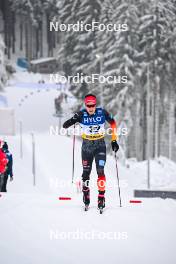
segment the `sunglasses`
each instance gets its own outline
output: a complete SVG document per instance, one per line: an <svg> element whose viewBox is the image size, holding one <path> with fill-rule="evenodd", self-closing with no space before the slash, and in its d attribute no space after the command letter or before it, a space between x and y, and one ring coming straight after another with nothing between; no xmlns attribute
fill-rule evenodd
<svg viewBox="0 0 176 264"><path fill-rule="evenodd" d="M93 108L97 105L95 104L91 104L93 105L86 105L87 108Z"/></svg>

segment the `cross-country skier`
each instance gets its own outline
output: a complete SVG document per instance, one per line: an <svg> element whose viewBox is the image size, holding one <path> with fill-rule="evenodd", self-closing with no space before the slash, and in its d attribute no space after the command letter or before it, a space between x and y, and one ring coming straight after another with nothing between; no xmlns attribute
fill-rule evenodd
<svg viewBox="0 0 176 264"><path fill-rule="evenodd" d="M83 172L82 177L83 189L82 187L83 195L83 199L85 206L85 211L88 207L90 202L90 192L89 185L90 175L94 158L95 158L97 174L98 174L97 184L98 188L98 208L102 210L105 206L105 184L106 180L104 170L105 165L106 161L106 145L104 140L105 132L105 123L106 121L110 124L112 132L112 136L111 143L113 151L118 152L119 146L117 142L116 123L113 117L104 109L100 107L96 107L96 96L92 94L86 95L84 100L85 108L75 114L72 118L68 120L63 124L63 128L68 128L78 122L79 122L82 129L82 136L83 140L82 149L82 158Z"/></svg>
<svg viewBox="0 0 176 264"><path fill-rule="evenodd" d="M4 142L3 147L2 145L2 149L6 155L6 157L8 161L6 168L6 171L4 173L4 177L1 191L3 192L7 192L7 188L6 185L7 187L8 176L10 176L10 181L14 180L13 179L13 157L8 148L8 146L7 142Z"/></svg>
<svg viewBox="0 0 176 264"><path fill-rule="evenodd" d="M4 142L0 140L0 191L1 193L4 178L4 174L6 170L6 168L8 161L6 157L6 155L3 151L2 149L3 143Z"/></svg>

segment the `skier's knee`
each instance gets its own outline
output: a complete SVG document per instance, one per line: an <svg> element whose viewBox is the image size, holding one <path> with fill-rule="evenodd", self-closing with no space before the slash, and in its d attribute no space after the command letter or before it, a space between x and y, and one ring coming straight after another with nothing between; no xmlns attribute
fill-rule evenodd
<svg viewBox="0 0 176 264"><path fill-rule="evenodd" d="M82 178L83 184L88 186L89 181L90 177L90 171L83 171Z"/></svg>
<svg viewBox="0 0 176 264"><path fill-rule="evenodd" d="M97 182L98 190L101 191L105 191L106 183L106 178L104 174L103 175L99 175L98 178Z"/></svg>

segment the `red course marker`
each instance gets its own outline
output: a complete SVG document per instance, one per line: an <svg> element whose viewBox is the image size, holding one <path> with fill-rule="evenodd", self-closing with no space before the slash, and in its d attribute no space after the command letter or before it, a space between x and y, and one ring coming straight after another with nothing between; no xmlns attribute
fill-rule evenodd
<svg viewBox="0 0 176 264"><path fill-rule="evenodd" d="M71 197L59 197L59 200L71 200Z"/></svg>
<svg viewBox="0 0 176 264"><path fill-rule="evenodd" d="M142 203L142 201L140 200L131 200L128 202L133 203Z"/></svg>

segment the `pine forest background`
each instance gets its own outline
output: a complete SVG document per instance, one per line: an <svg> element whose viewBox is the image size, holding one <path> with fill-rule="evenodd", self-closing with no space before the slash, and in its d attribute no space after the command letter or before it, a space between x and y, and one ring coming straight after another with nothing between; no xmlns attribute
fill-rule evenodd
<svg viewBox="0 0 176 264"><path fill-rule="evenodd" d="M88 75L101 72L105 76L111 75L116 76L125 75L129 78L127 84L118 84L110 85L97 83L89 85L85 83L81 85L71 85L70 89L78 100L77 109L81 106L83 96L89 92L95 93L99 101L103 92L103 102L106 109L112 113L121 127L128 127L128 137L120 137L121 144L128 159L134 157L140 160L147 159L149 153L152 158L162 155L176 161L176 0L170 0L53 0L0 0L0 89L4 89L8 75L6 65L7 61L14 61L19 57L24 57L29 60L46 57L57 57L60 69L66 76L81 73ZM103 32L99 31L89 32L59 32L49 31L49 21L58 21L66 24L81 21L88 24L95 20L101 23L128 24L128 31Z"/></svg>

